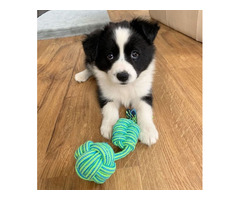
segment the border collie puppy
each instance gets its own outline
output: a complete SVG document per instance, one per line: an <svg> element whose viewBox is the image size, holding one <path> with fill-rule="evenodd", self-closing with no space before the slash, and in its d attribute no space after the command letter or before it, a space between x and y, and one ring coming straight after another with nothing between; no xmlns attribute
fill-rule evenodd
<svg viewBox="0 0 240 200"><path fill-rule="evenodd" d="M138 122L141 130L139 138L141 142L150 145L155 143L158 138L158 132L153 122L152 103L152 83L155 64L154 63L154 58L155 48L153 42L157 34L159 27L156 23L152 23L138 18L129 22L125 21L117 23L110 23L100 30L98 30L86 36L86 39L82 42L86 58L85 62L87 66L85 70L75 75L75 80L79 82L84 82L92 75L96 78L98 86L98 98L103 117L100 131L103 137L110 139L112 134L112 128L119 118L119 109L120 105L123 105L127 108L131 107L136 109Z"/></svg>

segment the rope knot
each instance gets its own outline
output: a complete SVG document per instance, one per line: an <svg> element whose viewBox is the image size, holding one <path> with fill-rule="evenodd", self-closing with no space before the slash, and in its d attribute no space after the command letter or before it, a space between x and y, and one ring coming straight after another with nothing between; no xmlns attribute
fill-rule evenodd
<svg viewBox="0 0 240 200"><path fill-rule="evenodd" d="M114 145L119 147L122 149L129 148L130 151L133 151L138 141L138 138L140 130L138 125L130 119L120 118L114 126L113 129L113 134L112 141Z"/></svg>
<svg viewBox="0 0 240 200"><path fill-rule="evenodd" d="M75 167L77 173L82 179L96 182L97 183L103 183L115 172L116 168L114 153L113 148L112 150L111 146L106 143L94 143L91 141L89 141L79 147L75 153L76 164Z"/></svg>

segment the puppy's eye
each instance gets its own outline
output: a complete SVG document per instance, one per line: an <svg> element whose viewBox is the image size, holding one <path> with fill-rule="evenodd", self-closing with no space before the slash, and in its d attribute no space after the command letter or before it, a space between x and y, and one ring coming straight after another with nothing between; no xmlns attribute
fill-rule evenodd
<svg viewBox="0 0 240 200"><path fill-rule="evenodd" d="M131 58L136 60L139 56L139 53L135 50L134 49L131 53Z"/></svg>
<svg viewBox="0 0 240 200"><path fill-rule="evenodd" d="M108 60L112 60L114 58L113 54L108 54L107 57Z"/></svg>

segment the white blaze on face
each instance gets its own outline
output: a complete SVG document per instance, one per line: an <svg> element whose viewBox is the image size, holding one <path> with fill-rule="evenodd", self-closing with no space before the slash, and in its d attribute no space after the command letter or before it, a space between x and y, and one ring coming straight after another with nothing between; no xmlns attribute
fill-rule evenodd
<svg viewBox="0 0 240 200"><path fill-rule="evenodd" d="M137 74L135 70L131 64L125 60L124 51L124 47L125 45L128 41L131 35L131 33L130 29L120 27L116 29L114 33L115 33L115 39L117 44L119 48L119 57L117 61L113 64L111 70L108 71L108 75L109 74L112 81L116 83L120 83L116 76L118 72L119 73L125 71L129 74L129 79L127 82L127 83L131 83L132 82L137 78Z"/></svg>
<svg viewBox="0 0 240 200"><path fill-rule="evenodd" d="M119 59L122 60L124 60L124 46L127 42L128 41L131 34L130 35L130 30L126 28L119 28L115 30L115 36L116 42L118 46L120 51L120 55Z"/></svg>

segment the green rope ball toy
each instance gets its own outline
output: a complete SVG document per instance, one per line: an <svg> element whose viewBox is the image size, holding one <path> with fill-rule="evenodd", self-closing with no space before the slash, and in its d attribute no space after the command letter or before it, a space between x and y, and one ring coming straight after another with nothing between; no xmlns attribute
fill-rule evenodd
<svg viewBox="0 0 240 200"><path fill-rule="evenodd" d="M110 145L104 142L100 143L95 143L91 141L88 141L77 149L74 156L76 160L75 170L80 178L100 184L104 183L116 170L116 165L115 161L125 157L132 151L134 150L138 140L140 129L137 122L136 112L134 108L133 110L127 110L126 112L127 118L120 118L114 126L113 131L112 141L114 145L119 147L123 150L115 154Z"/></svg>

